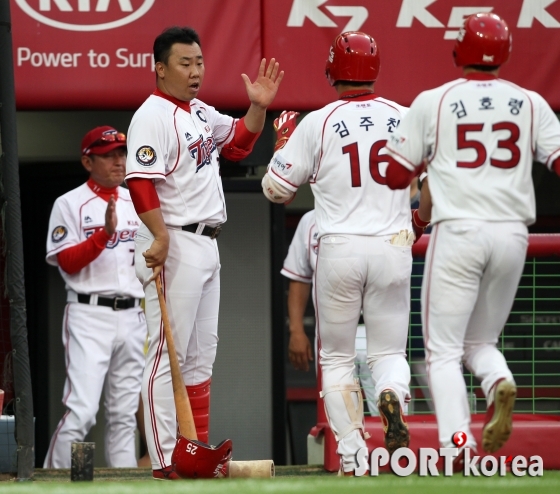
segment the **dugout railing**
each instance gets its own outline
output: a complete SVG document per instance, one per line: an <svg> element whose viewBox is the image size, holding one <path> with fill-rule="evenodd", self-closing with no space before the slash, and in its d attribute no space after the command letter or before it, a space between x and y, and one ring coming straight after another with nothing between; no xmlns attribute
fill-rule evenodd
<svg viewBox="0 0 560 494"><path fill-rule="evenodd" d="M498 345L506 358L517 384L518 392L514 413L522 415L527 419L527 415L532 415L531 420L547 419L559 420L558 427L560 427L560 234L530 234L526 263L511 312L500 338ZM423 349L420 312L420 294L425 256L430 236L425 234L413 248L414 259L411 288L411 308L407 354L412 370L411 394L412 398L408 412L410 416L421 415L414 422L434 422L427 385L421 372L422 367L414 364L423 361ZM464 376L470 398L472 414L483 414L487 407L479 382L464 368ZM317 397L317 425L312 428L310 435L314 437L317 445L321 436L331 434L326 418L322 401ZM366 425L379 423L375 410L369 411L366 404ZM334 462L325 448L325 467ZM320 370L317 379L317 391L321 388ZM313 447L313 441L308 441L308 447Z"/></svg>

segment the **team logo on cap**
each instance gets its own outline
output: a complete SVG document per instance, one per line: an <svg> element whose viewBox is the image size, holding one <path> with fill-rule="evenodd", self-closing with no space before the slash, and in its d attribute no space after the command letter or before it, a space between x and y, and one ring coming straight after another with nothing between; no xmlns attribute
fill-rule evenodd
<svg viewBox="0 0 560 494"><path fill-rule="evenodd" d="M139 148L136 153L136 159L139 164L143 166L151 166L156 162L157 158L155 151L151 146L146 145Z"/></svg>
<svg viewBox="0 0 560 494"><path fill-rule="evenodd" d="M60 226L55 227L52 233L52 242L57 243L63 240L67 236L68 232L67 228L64 226L60 225Z"/></svg>

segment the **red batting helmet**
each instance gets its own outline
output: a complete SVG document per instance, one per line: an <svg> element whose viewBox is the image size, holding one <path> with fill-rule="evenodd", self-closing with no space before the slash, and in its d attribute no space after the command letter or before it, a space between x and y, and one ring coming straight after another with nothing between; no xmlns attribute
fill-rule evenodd
<svg viewBox="0 0 560 494"><path fill-rule="evenodd" d="M506 22L496 14L490 13L477 13L466 18L458 36L453 52L455 64L457 67L472 65L498 66L507 62L511 53L512 43L511 33Z"/></svg>
<svg viewBox="0 0 560 494"><path fill-rule="evenodd" d="M232 441L228 439L223 441L217 446L210 446L203 442L191 440L179 435L171 459L173 470L182 478L219 478L227 476L228 467L228 463L231 459L232 453Z"/></svg>
<svg viewBox="0 0 560 494"><path fill-rule="evenodd" d="M328 59L326 63L326 76L332 86L338 81L372 82L376 80L379 72L380 63L379 50L375 41L372 37L362 32L345 32L336 37L331 47Z"/></svg>

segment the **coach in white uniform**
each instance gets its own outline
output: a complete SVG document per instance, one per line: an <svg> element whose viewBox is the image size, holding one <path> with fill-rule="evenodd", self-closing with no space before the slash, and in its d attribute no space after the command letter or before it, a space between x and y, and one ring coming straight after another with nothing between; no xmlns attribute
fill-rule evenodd
<svg viewBox="0 0 560 494"><path fill-rule="evenodd" d="M255 83L242 74L251 105L245 117L238 120L220 113L196 98L203 81L205 67L198 34L190 28L172 27L156 38L153 48L158 87L133 116L129 131L129 154L127 162L127 180L135 207L143 223L136 239L136 274L143 283L146 299L146 314L150 339L142 390L145 412L146 436L153 469L153 476L158 479L178 479L171 465L171 457L176 442L177 426L168 354L164 339L160 308L153 278L161 273L166 302L183 377L190 400L199 441L207 443L212 367L216 355L220 290L220 262L216 238L227 217L219 167L219 153L235 162L248 155L264 125L267 107L273 100L283 76L273 58L268 65L263 58Z"/></svg>
<svg viewBox="0 0 560 494"><path fill-rule="evenodd" d="M495 346L509 315L525 261L527 242L527 225L534 223L536 214L532 170L533 158L560 174L560 123L544 99L538 94L498 78L499 67L509 59L511 48L511 34L505 21L495 14L481 13L467 17L454 46L455 65L463 67L463 77L419 95L386 148L394 159L388 167L387 180L391 188L405 187L427 159L433 204L432 221L434 225L428 249L422 289L422 315L429 382L435 405L441 446L452 447L452 435L459 431L467 434L466 446L476 450L476 441L471 431L469 407L461 366L461 360L481 382L482 389L487 399L488 411L481 444L484 451L493 452L499 449L509 437L512 427L512 414L516 393L514 379L501 352Z"/></svg>
<svg viewBox="0 0 560 494"><path fill-rule="evenodd" d="M71 443L83 441L90 428L94 425L103 387L106 424L105 435L106 464L110 467L133 467L137 465L135 446L136 414L144 364L143 346L146 336L146 323L140 303L142 287L135 275L133 242L140 222L132 204L128 190L119 186L124 180L126 157L126 137L112 127L102 126L88 132L82 142L82 164L90 174L88 182L56 199L50 218L46 260L50 265L57 266L66 284L67 300L63 323L63 337L67 376L64 387L63 402L67 410L54 432L44 464L44 468L71 468Z"/></svg>
<svg viewBox="0 0 560 494"><path fill-rule="evenodd" d="M285 147L276 152L263 179L263 193L273 202L288 202L302 183L309 181L314 195L319 244L314 287L317 306L317 332L320 343L320 363L323 375L322 393L329 422L337 440L342 470L350 476L357 465L356 452L365 447L361 391L353 376L356 330L362 308L367 334L368 362L376 387L379 411L384 424L386 445L390 452L409 443L408 428L402 416L403 405L409 400L410 370L405 356L410 306L411 246L413 239L408 189L394 192L385 185L386 154L381 153L389 136L394 132L407 109L374 94L373 83L377 78L380 60L376 42L368 35L357 31L340 34L334 41L326 64L327 76L339 95L338 100L306 116L293 132Z"/></svg>

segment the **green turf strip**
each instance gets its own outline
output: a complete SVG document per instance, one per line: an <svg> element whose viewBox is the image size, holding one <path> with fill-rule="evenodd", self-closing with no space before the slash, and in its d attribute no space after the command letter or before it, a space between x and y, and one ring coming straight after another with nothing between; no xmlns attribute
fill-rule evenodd
<svg viewBox="0 0 560 494"><path fill-rule="evenodd" d="M560 492L560 471L545 471L543 477L534 478L528 477L517 478L510 475L503 478L497 477L466 478L461 475L456 475L450 478L443 477L421 478L415 475L403 479L390 474L384 474L378 477L339 478L334 475L314 475L292 476L293 468L287 476L281 476L288 467L280 467L277 477L269 480L249 479L233 479L185 481L156 481L144 476L144 480L113 480L108 480L98 474L93 482L72 483L67 480L39 480L42 476L38 469L34 481L26 482L5 481L0 483L0 494L26 493L57 494L73 493L84 494L96 493L105 494L146 494L150 493L164 494L171 493L222 494L282 493L297 494L311 493L332 494L351 494L379 492L395 494L443 494L479 492L495 494L533 491L544 494Z"/></svg>

